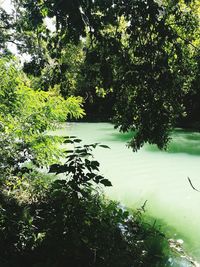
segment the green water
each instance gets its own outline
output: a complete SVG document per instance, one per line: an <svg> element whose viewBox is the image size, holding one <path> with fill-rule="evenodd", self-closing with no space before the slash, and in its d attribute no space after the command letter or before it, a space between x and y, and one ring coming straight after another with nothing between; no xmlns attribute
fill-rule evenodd
<svg viewBox="0 0 200 267"><path fill-rule="evenodd" d="M82 139L84 143L88 144L98 142L108 145L111 149L97 148L94 154L96 158L101 164L101 173L111 180L113 187L106 189L106 194L110 197L121 202L130 207L140 207L148 199L146 208L148 213L157 219L157 223L165 226L165 230L174 238L183 240L186 250L200 262L200 194L192 189L186 177L190 177L194 186L200 189L200 134L179 129L175 130L172 135L172 141L167 151L159 151L155 146L145 145L139 152L135 153L128 149L126 145L132 134L130 133L122 134L115 130L111 124L107 123L71 123L56 133L63 135L75 135Z"/></svg>

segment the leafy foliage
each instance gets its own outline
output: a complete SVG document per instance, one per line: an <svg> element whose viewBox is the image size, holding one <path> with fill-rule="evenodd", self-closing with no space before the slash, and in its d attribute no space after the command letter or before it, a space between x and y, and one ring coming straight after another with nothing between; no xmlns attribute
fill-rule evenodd
<svg viewBox="0 0 200 267"><path fill-rule="evenodd" d="M105 185L110 185L109 181L101 177L97 172L99 164L97 161L86 159L90 154L86 151L97 145L95 144L82 148L84 149L76 148L74 154L67 157L68 161L63 165L51 166L50 171L60 173L66 173L66 177L51 179L49 183L44 183L45 179L41 174L35 173L26 174L24 181L28 178L28 183L17 184L14 190L18 189L18 194L13 191L9 196L1 191L0 198L1 207L0 210L0 237L1 242L0 261L1 266L10 266L21 267L29 265L32 266L65 266L67 265L76 267L101 266L114 266L118 267L125 266L158 266L164 264L167 260L168 247L167 242L163 235L151 225L145 224L142 220L142 213L139 211L132 215L117 203L107 200L97 188L92 189L89 182L101 183ZM24 196L24 192L27 192L28 198ZM75 138L73 142L77 142ZM41 176L41 180L37 179Z"/></svg>
<svg viewBox="0 0 200 267"><path fill-rule="evenodd" d="M56 86L64 96L75 95L82 95L86 100L86 109L90 114L97 112L104 117L114 116L115 125L122 131L126 131L130 129L136 130L136 134L130 144L133 149L137 150L146 142L157 144L159 148L164 148L169 140L169 132L179 118L184 116L188 110L184 109L184 96L189 97L194 84L198 81L198 70L197 65L199 46L199 10L198 1L185 1L181 0L159 1L152 0L144 1L139 0L129 1L116 0L110 1L69 1L41 1L35 2L28 0L14 0L17 15L14 26L16 30L16 40L20 39L19 49L21 53L28 52L32 59L24 64L24 68L26 72L35 76L34 83L42 83L42 89L47 90ZM47 18L54 23L55 29L51 30L45 22Z"/></svg>
<svg viewBox="0 0 200 267"><path fill-rule="evenodd" d="M28 87L28 79L25 83L25 77L19 76L19 71L13 67L12 62L1 62L1 72L4 83L2 83L1 141L4 147L1 152L1 176L2 180L0 198L0 265L4 267L43 266L81 266L129 266L133 264L144 266L151 261L152 266L162 261L167 261L166 252L167 242L159 232L150 226L144 225L140 217L131 215L117 204L104 198L101 192L94 184L111 186L111 182L99 174L99 163L92 158L91 150L97 146L109 148L105 145L95 144L80 146L81 140L75 137L64 137L64 144L72 146L71 150L66 150L66 162L59 164L59 156L56 157L56 161L48 170L56 175L45 174L34 168L33 163L40 166L49 165L55 158L56 152L56 138L52 136L48 136L45 132L56 127L55 122L64 120L67 113L78 116L82 116L83 112L79 105L81 100L73 98L65 100L51 92L35 91ZM32 162L31 167L23 165L29 160ZM9 96L12 96L12 105L9 105ZM58 147L58 151L60 154L62 149Z"/></svg>
<svg viewBox="0 0 200 267"><path fill-rule="evenodd" d="M114 0L74 1L51 1L13 0L15 11L10 15L0 8L1 45L0 72L0 164L1 191L0 196L0 262L1 266L67 266L156 266L165 264L165 240L161 234L151 226L143 224L139 214L131 215L117 204L104 198L97 185L111 186L111 182L99 174L99 163L91 158L91 149L100 144L80 146L81 139L75 138L64 138L53 136L47 133L68 118L81 118L84 114L82 107L82 98L70 95L82 95L86 100L86 104L94 102L99 112L110 113L115 112L114 122L122 131L135 130L134 139L129 143L135 151L146 142L158 144L159 148L164 148L169 139L168 134L178 118L184 113L184 96L190 97L192 91L195 95L199 77L199 49L199 24L197 6L197 1ZM9 51L9 43L16 44L19 53L30 55L30 60L24 63L23 69L29 77L26 76ZM72 145L72 150L63 151L60 146L63 142ZM44 173L34 167L48 167L52 175ZM55 21L54 30L48 28L47 21ZM65 154L65 161L60 161Z"/></svg>
<svg viewBox="0 0 200 267"><path fill-rule="evenodd" d="M94 148L98 145L105 148L109 148L104 145L94 144L90 144L92 145L76 146L71 150L66 151L67 155L66 157L67 161L63 164L54 164L50 166L49 172L59 174L64 173L67 178L66 184L77 194L78 193L83 194L86 188L92 186L92 183L101 184L105 186L110 186L112 185L110 181L102 176L98 174L99 170L99 162L94 160L88 159L92 156L91 152L92 148ZM64 143L69 143L73 144L80 143L82 140L75 138L69 138L67 137ZM61 179L61 183L65 182Z"/></svg>
<svg viewBox="0 0 200 267"><path fill-rule="evenodd" d="M43 166L53 163L58 160L62 153L62 152L58 145L62 142L61 138L51 136L47 134L47 131L55 129L59 122L65 122L67 117L73 117L78 118L84 115L84 112L81 107L81 98L70 97L65 100L53 91L45 92L31 89L29 86L29 81L20 70L14 67L15 61L9 61L5 59L0 59L0 78L2 82L0 86L0 120L1 124L0 133L0 143L2 148L0 152L0 167L1 179L7 178L11 175L16 175L24 162L31 161L38 166Z"/></svg>

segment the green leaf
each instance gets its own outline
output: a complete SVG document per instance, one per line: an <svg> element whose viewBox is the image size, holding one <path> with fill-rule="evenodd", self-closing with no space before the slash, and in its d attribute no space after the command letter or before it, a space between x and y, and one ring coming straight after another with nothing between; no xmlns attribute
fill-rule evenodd
<svg viewBox="0 0 200 267"><path fill-rule="evenodd" d="M63 143L69 143L73 144L74 142L72 140L68 139L66 141L65 139Z"/></svg>
<svg viewBox="0 0 200 267"><path fill-rule="evenodd" d="M124 211L123 213L123 217L126 219L127 217L128 219L129 213L128 211Z"/></svg>
<svg viewBox="0 0 200 267"><path fill-rule="evenodd" d="M79 139L74 139L73 142L78 143L79 143L83 140Z"/></svg>
<svg viewBox="0 0 200 267"><path fill-rule="evenodd" d="M110 147L106 145L99 145L99 147L110 149Z"/></svg>
<svg viewBox="0 0 200 267"><path fill-rule="evenodd" d="M49 169L49 173L56 173L59 169L61 166L60 164L52 164Z"/></svg>
<svg viewBox="0 0 200 267"><path fill-rule="evenodd" d="M101 182L99 183L101 183L105 186L109 187L113 185L112 184L108 179L103 179L99 181Z"/></svg>

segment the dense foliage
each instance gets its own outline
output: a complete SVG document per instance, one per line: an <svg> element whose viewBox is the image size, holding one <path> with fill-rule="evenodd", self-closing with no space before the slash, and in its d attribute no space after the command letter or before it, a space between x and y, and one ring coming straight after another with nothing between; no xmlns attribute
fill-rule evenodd
<svg viewBox="0 0 200 267"><path fill-rule="evenodd" d="M188 1L179 0L161 1L149 0L145 1L137 0L124 1L120 0L102 1L50 1L14 0L13 4L15 8L15 15L6 15L2 10L2 29L4 29L2 37L6 53L6 44L13 41L14 37L20 53L27 53L31 57L29 61L24 63L24 71L34 77L34 83L39 83L44 91L55 85L64 97L71 95L82 95L86 101L85 106L89 116L95 114L103 119L114 118L115 125L123 131L131 129L136 131L134 138L130 143L135 151L146 142L157 144L159 148L164 148L169 139L169 132L174 125L187 114L189 119L195 112L195 98L199 93L198 87L199 73L198 61L200 48L199 37L199 1L194 0ZM186 101L189 97L191 104L185 104Z"/></svg>
<svg viewBox="0 0 200 267"><path fill-rule="evenodd" d="M140 210L131 215L118 204L108 200L103 196L101 186L111 186L111 182L99 174L99 163L92 158L91 150L100 144L79 146L80 139L72 137L58 137L50 133L68 119L81 119L85 113L82 107L84 101L87 113L107 119L111 116L116 126L122 131L135 130L134 139L129 143L135 151L146 142L157 144L159 148L164 148L169 140L169 131L184 115L195 120L199 107L194 108L199 91L199 28L199 2L195 0L188 1L180 0L161 1L151 0L90 0L71 1L61 0L12 0L13 10L10 14L0 8L0 156L0 265L5 267L42 266L109 266L165 266L167 241L155 228L143 223ZM11 43L17 49L22 62L16 59L10 49Z"/></svg>
<svg viewBox="0 0 200 267"><path fill-rule="evenodd" d="M81 107L81 98L70 97L65 100L55 92L53 91L44 92L40 90L34 90L30 88L30 81L23 73L14 66L17 62L13 60L1 59L0 60L0 77L1 81L0 90L0 119L1 123L0 134L0 144L2 149L0 151L0 164L1 182L17 174L22 163L30 161L38 166L44 166L50 163L57 161L62 152L58 146L61 141L59 138L48 135L47 131L54 129L58 123L66 121L67 117L72 116L76 118L83 116L84 112Z"/></svg>
<svg viewBox="0 0 200 267"><path fill-rule="evenodd" d="M0 170L1 180L0 187L1 191L0 196L0 263L1 267L46 266L107 266L128 266L132 265L145 266L148 261L154 266L159 263L167 261L167 241L160 232L149 225L143 224L140 211L133 216L118 204L104 198L100 185L111 186L111 182L99 174L99 163L92 158L91 150L97 146L108 148L104 145L96 144L80 146L81 139L73 137L57 137L51 134L50 130L60 127L59 122L65 122L68 115L78 118L84 115L81 105L81 97L70 97L65 99L58 94L57 90L52 89L47 92L30 88L31 83L13 58L1 58L0 63L1 90L0 99L1 120L0 137L1 148L0 155Z"/></svg>
<svg viewBox="0 0 200 267"><path fill-rule="evenodd" d="M71 152L68 151L66 162L61 165L55 164L51 166L50 171L65 174L64 176L49 179L49 183L44 182L48 175L36 173L30 173L19 183L15 180L15 187L8 196L5 192L0 195L1 210L0 208L0 238L1 242L0 261L1 266L9 267L38 266L72 266L76 267L101 266L148 266L162 266L167 263L169 255L168 243L164 236L153 226L146 224L142 221L142 210L132 215L117 203L108 200L103 197L101 191L94 187L94 183L100 183L110 187L110 182L99 174L99 163L89 158L91 154L91 148L98 144L82 147L78 146ZM78 139L65 139L74 143L81 141ZM42 178L44 188L42 185L38 177Z"/></svg>
<svg viewBox="0 0 200 267"><path fill-rule="evenodd" d="M43 198L31 203L23 203L19 204L16 200L1 194L0 231L1 242L0 261L1 267L43 266L73 266L77 267L100 266L148 266L159 266L159 263L163 263L167 262L167 242L159 232L150 226L143 224L137 216L131 216L115 203L104 199L97 193L92 195L87 192L87 197L76 198L68 187L58 182L52 185Z"/></svg>

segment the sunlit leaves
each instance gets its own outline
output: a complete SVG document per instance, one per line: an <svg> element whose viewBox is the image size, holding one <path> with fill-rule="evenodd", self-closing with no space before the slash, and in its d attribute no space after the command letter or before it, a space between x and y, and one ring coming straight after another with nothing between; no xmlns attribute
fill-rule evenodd
<svg viewBox="0 0 200 267"><path fill-rule="evenodd" d="M33 90L30 86L30 82L26 76L18 69L14 65L15 61L0 59L0 76L1 80L0 91L0 120L1 125L0 132L0 144L2 148L0 152L0 156L1 162L0 166L2 175L6 177L9 171L9 175L22 164L27 161L32 161L32 163L38 166L46 166L58 161L62 154L62 149L58 146L62 143L62 138L54 136L48 135L47 131L55 129L60 122L65 122L69 117L78 118L83 116L84 112L81 106L83 100L79 97L70 97L66 100L54 91L45 92L40 90Z"/></svg>
<svg viewBox="0 0 200 267"><path fill-rule="evenodd" d="M115 113L115 123L121 130L136 129L138 134L135 144L139 148L145 142L155 143L161 148L165 146L168 140L168 132L185 111L183 107L183 99L190 90L198 76L197 58L199 43L199 4L197 0L189 1L180 0L160 1L151 0L143 1L139 0L129 1L63 1L39 1L34 4L30 0L16 1L18 15L17 24L20 28L19 36L25 46L20 51L25 51L32 55L31 62L25 63L24 68L27 73L34 75L33 84L37 89L37 84L41 84L41 89L45 90L56 87L59 92L65 97L71 95L82 95L86 100L86 104L90 113L101 113L101 116L110 117ZM51 18L55 21L56 31L50 32L44 22L45 18ZM46 111L51 112L49 105ZM73 105L69 108L73 110Z"/></svg>

